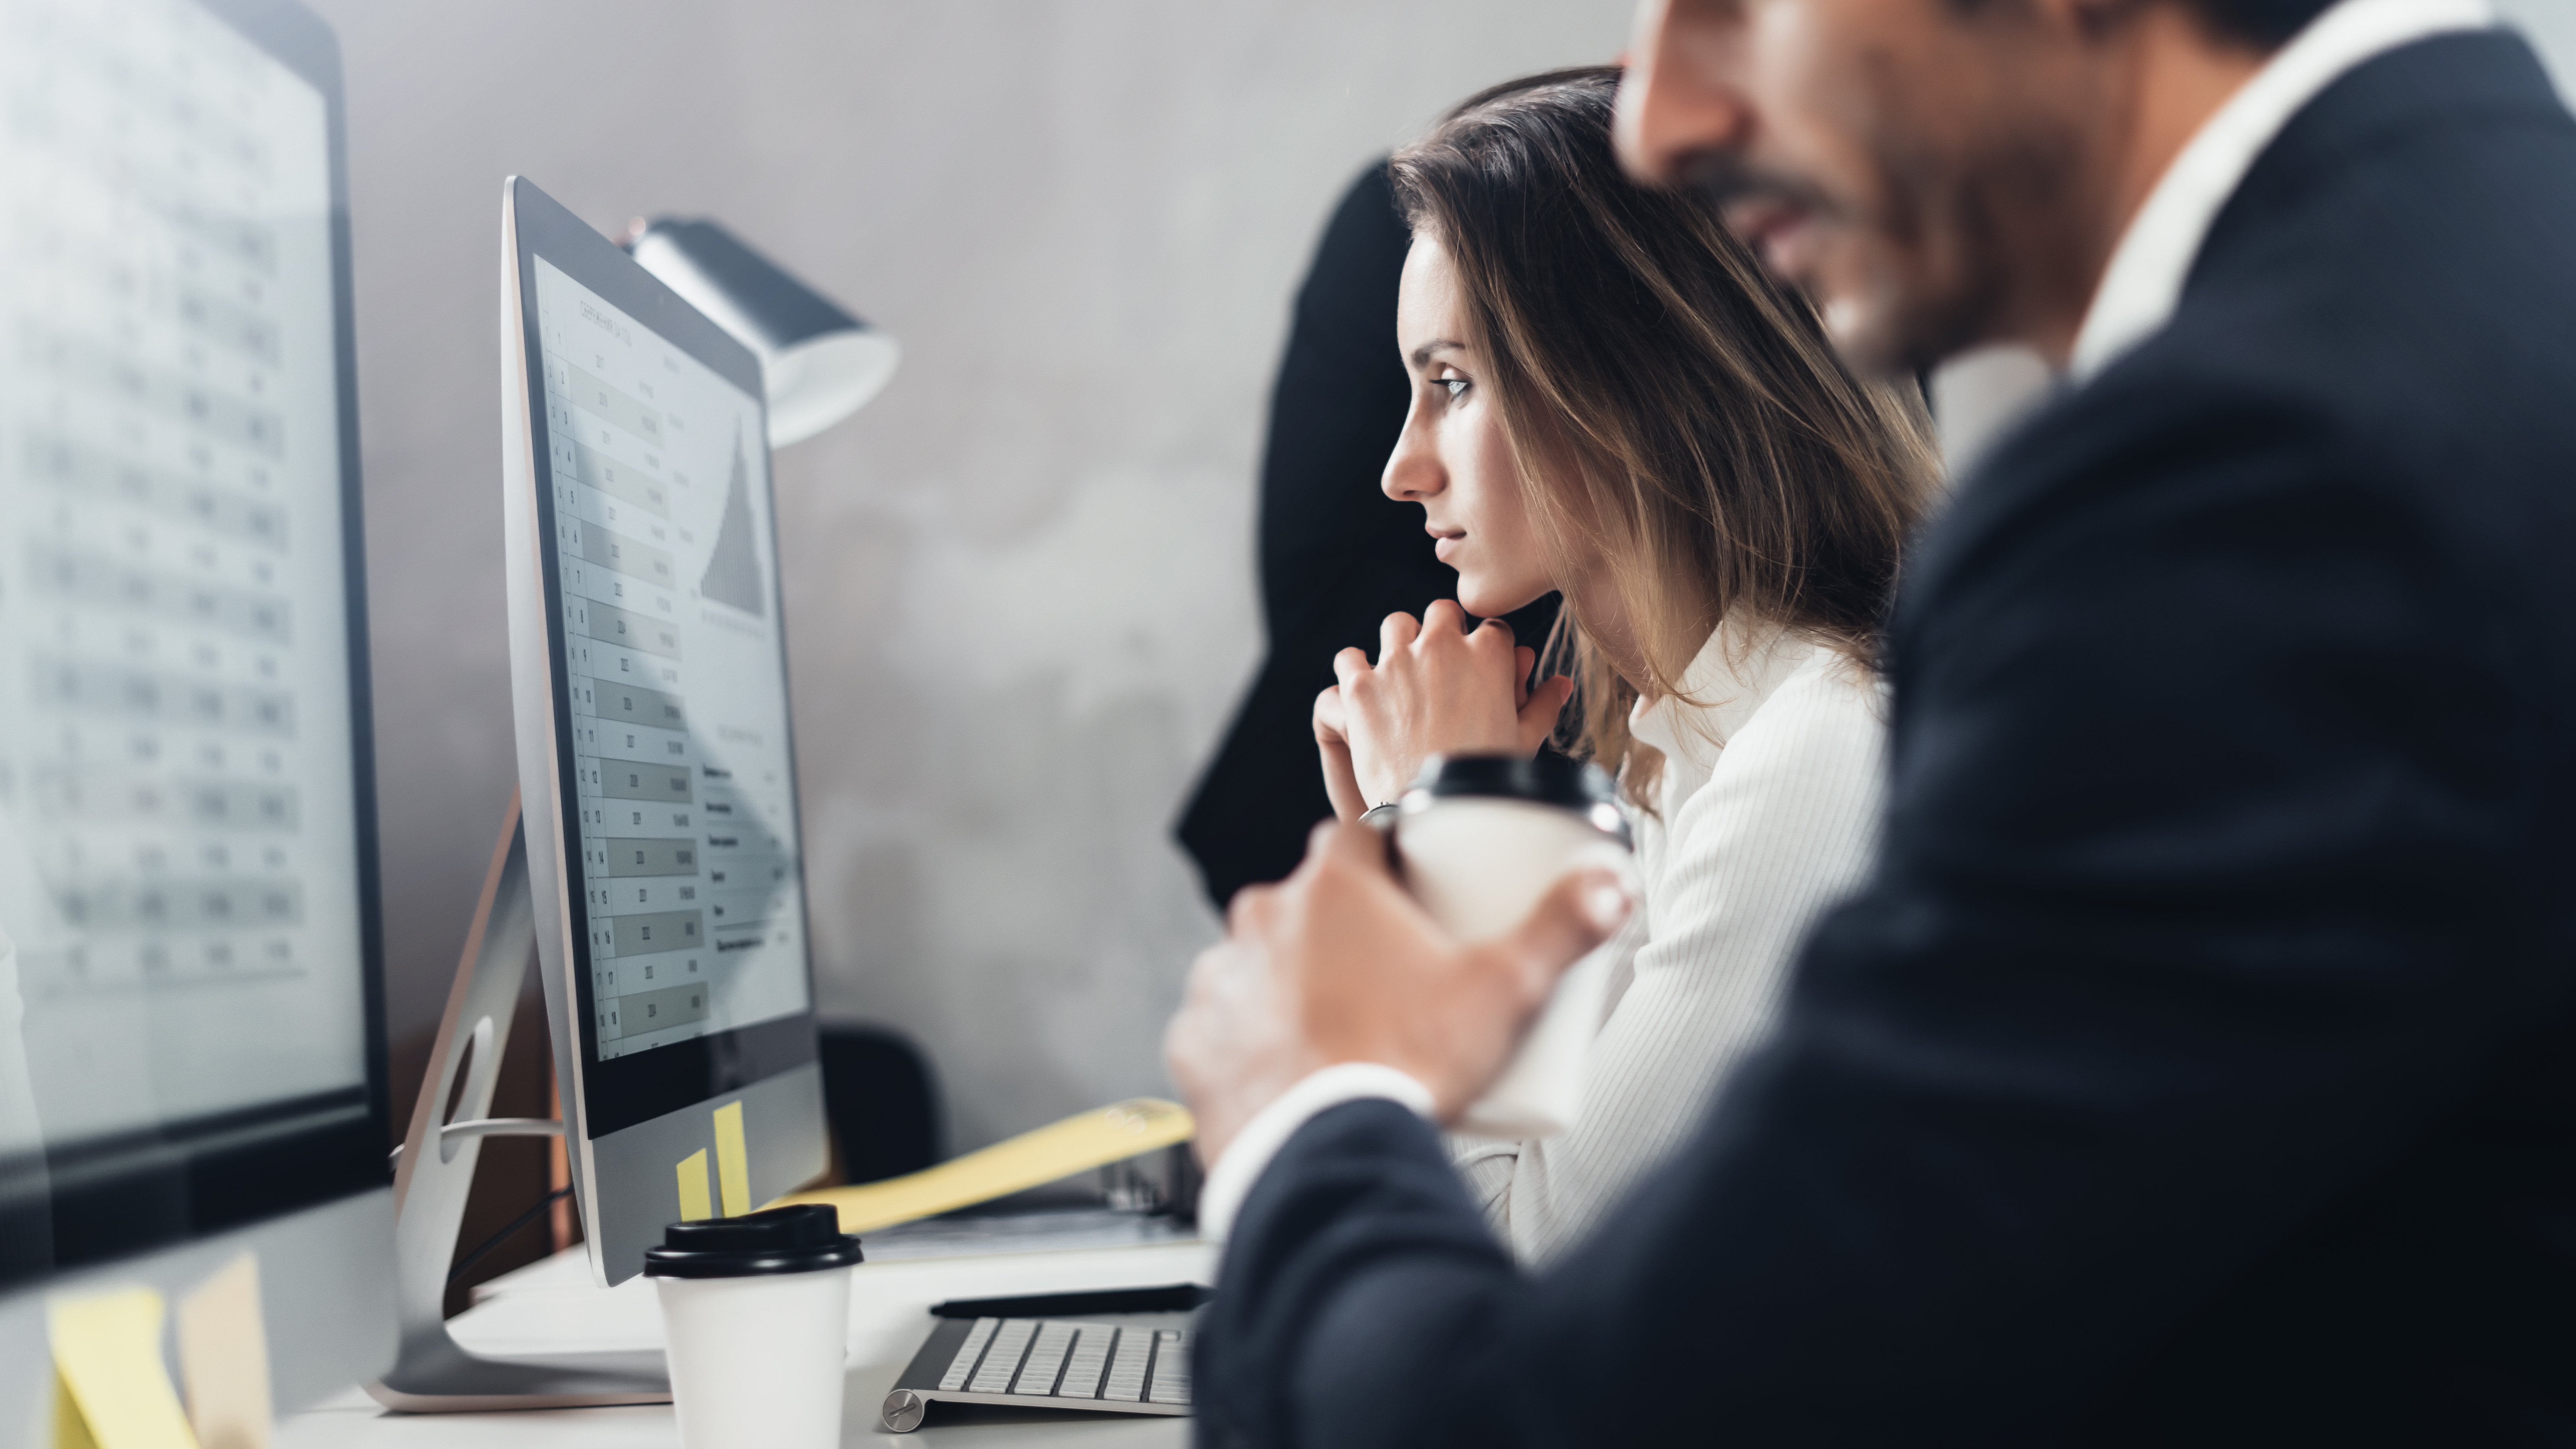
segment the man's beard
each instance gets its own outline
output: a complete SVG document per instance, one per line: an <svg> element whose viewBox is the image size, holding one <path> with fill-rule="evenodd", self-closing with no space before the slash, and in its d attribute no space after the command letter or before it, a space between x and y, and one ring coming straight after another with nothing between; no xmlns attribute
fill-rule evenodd
<svg viewBox="0 0 2576 1449"><path fill-rule="evenodd" d="M1864 278L1840 294L1822 295L1810 280L1774 276L1775 282L1809 302L1848 366L1863 374L1890 377L1922 374L1950 357L2006 337L2011 318L2015 259L2003 218L2010 203L2053 202L2061 193L2071 155L2044 141L1995 147L1965 166L1906 145L1872 148L1884 200L1867 210L1844 202L1800 178L1755 167L1720 153L1705 153L1685 163L1683 180L1719 205L1772 202L1796 208L1857 241Z"/></svg>

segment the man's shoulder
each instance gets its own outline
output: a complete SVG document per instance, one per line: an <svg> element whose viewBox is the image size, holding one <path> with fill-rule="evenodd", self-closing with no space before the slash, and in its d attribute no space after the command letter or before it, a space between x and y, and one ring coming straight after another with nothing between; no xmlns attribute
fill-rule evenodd
<svg viewBox="0 0 2576 1449"><path fill-rule="evenodd" d="M2517 423L2537 436L2576 436L2576 418L2542 398L2563 398L2576 366L2576 126L2527 44L2508 32L2440 36L2375 59L2341 80L2291 121L2229 199L2202 246L2172 324L2139 359L2141 372L2220 369L2304 388L2339 405L2353 432L2395 443L2475 451L2504 442L2487 424Z"/></svg>
<svg viewBox="0 0 2576 1449"><path fill-rule="evenodd" d="M2104 376L2077 412L2136 408L2150 395L2226 416L2256 403L2303 418L2315 447L2347 453L2340 465L2423 490L2447 509L2509 506L2514 493L2561 495L2565 461L2576 447L2576 307L2576 125L2526 42L2501 30L2436 36L2374 59L2342 78L2292 120L2249 172L2212 225L2169 326ZM2451 486L2473 469L2479 486Z"/></svg>
<svg viewBox="0 0 2576 1449"><path fill-rule="evenodd" d="M2328 178L2300 203L2248 221L2202 262L2170 324L2084 384L2062 394L1992 450L1917 557L1912 586L1961 582L2038 544L2119 548L2190 535L2176 520L2269 506L2316 519L2387 518L2386 549L2484 578L2516 613L2576 610L2564 561L2576 548L2576 490L2566 486L2576 452L2576 378L2576 126L2568 129L2562 175L2531 186L2518 216L2503 213L2506 168L2462 161L2485 151L2470 138L2426 150L2402 144L2359 173Z"/></svg>
<svg viewBox="0 0 2576 1449"><path fill-rule="evenodd" d="M2225 463L2305 466L2457 531L2480 550L2576 529L2564 480L2576 443L2576 217L2576 127L2527 45L2507 32L2451 34L2405 47L2356 68L2295 117L2253 167L2212 228L2169 325L2020 427L1964 487L1953 517L1968 538L2056 509L2109 502L2223 503L2221 493L2189 487Z"/></svg>

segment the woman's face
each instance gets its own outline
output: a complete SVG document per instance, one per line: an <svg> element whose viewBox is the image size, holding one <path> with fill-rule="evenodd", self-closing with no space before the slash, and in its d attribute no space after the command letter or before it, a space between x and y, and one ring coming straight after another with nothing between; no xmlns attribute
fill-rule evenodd
<svg viewBox="0 0 2576 1449"><path fill-rule="evenodd" d="M1453 266L1436 238L1417 233L1403 270L1397 320L1398 343L1413 385L1406 425L1382 478L1382 489L1391 499L1422 504L1439 559L1459 572L1458 601L1471 615L1488 618L1510 613L1557 588L1530 523L1520 472L1483 379L1481 361L1463 340L1468 334Z"/></svg>

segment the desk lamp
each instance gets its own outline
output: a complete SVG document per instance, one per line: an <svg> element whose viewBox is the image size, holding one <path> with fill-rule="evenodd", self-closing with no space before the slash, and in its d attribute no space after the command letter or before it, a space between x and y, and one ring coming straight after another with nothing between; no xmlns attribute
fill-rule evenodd
<svg viewBox="0 0 2576 1449"><path fill-rule="evenodd" d="M715 222L703 219L637 218L619 240L636 262L758 354L763 368L770 446L779 449L812 437L856 411L886 385L900 360L897 341L805 285Z"/></svg>

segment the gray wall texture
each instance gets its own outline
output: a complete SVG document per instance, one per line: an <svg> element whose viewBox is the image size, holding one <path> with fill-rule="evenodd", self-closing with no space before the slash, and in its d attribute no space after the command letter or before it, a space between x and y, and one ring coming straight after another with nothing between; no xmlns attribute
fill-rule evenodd
<svg viewBox="0 0 2576 1449"><path fill-rule="evenodd" d="M969 1148L1117 1096L1167 1091L1157 1041L1189 959L1218 929L1167 829L1258 654L1250 523L1261 417L1292 290L1330 202L1358 168L1479 85L1544 66L1611 59L1624 39L1629 0L1498 0L1465 8L1419 0L740 0L723 5L666 0L315 0L339 32L347 65L392 1027L398 1043L434 1028L514 771L501 595L497 329L500 180L521 172L607 232L636 214L712 215L902 339L903 372L863 414L777 460L783 559L819 992L828 1016L893 1022L928 1046L949 1093L951 1147Z"/></svg>

